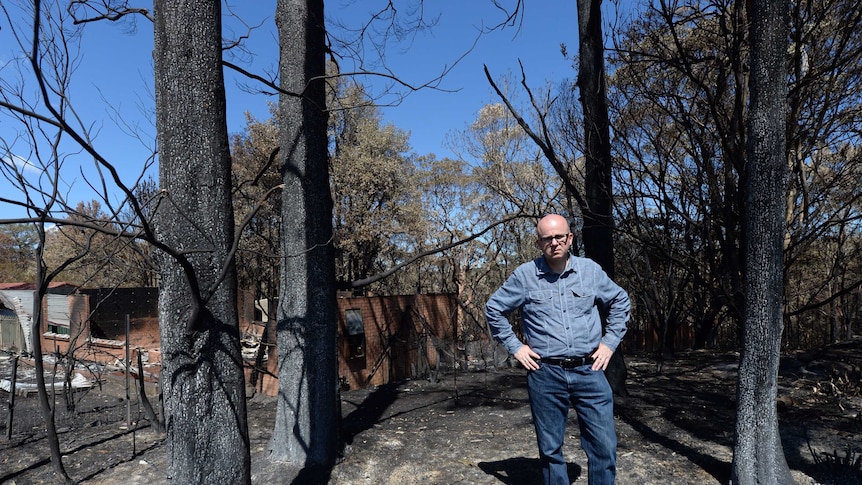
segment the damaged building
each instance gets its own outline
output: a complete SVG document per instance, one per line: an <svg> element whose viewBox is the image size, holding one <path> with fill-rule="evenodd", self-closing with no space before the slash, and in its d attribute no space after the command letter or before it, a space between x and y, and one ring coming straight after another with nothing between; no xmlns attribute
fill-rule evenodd
<svg viewBox="0 0 862 485"><path fill-rule="evenodd" d="M463 351L457 344L457 306L455 296L446 294L419 294L392 296L347 296L338 298L338 370L342 388L353 389L380 385L409 378L434 376L440 369L450 370ZM101 363L124 362L128 335L131 363L135 363L139 354L157 376L159 361L158 288L86 289L63 283L53 283L42 301L43 322L39 332L43 353L72 354L76 359ZM247 382L255 391L273 395L277 392L277 356L273 304L253 300L249 294L240 293L238 303L243 355L246 365ZM33 347L29 340L35 290L31 283L1 283L0 288L0 348L27 355Z"/></svg>

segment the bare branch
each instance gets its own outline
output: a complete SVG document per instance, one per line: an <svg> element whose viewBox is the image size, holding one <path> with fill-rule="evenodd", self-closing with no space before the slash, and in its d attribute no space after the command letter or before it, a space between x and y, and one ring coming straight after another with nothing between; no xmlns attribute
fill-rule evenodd
<svg viewBox="0 0 862 485"><path fill-rule="evenodd" d="M493 79L486 65L483 66L487 79L494 90L521 127L540 149L559 175L563 182L568 192L575 198L583 213L587 213L589 209L584 198L580 191L574 184L572 180L568 175L567 170L564 164L559 158L555 150L547 127L544 121L544 115L536 108L542 120L543 137L536 133L502 92ZM524 78L523 65L521 65L522 77L522 84L528 93L532 101L533 95ZM536 106L534 101L533 105Z"/></svg>
<svg viewBox="0 0 862 485"><path fill-rule="evenodd" d="M343 283L339 285L342 289L349 288L359 288L374 283L394 274L401 269L423 258L446 251L474 240L480 237L492 229L500 225L519 219L533 217L537 216L519 213L494 222L480 231L454 242L431 249L420 252L408 259L379 274L364 279Z"/></svg>
<svg viewBox="0 0 862 485"><path fill-rule="evenodd" d="M73 19L73 23L77 25L105 20L112 21L118 21L128 16L139 15L144 17L151 21L155 20L148 9L130 7L127 2L123 1L116 5L110 0L102 0L97 2L93 0L71 0L67 8L68 13ZM93 5L98 3L98 7Z"/></svg>
<svg viewBox="0 0 862 485"><path fill-rule="evenodd" d="M255 216L263 206L264 202L268 199L270 195L283 189L285 184L279 184L266 192L257 203L252 210L248 213L235 232L234 240L225 258L226 262L235 260L236 253L239 248L240 241L243 233L243 229L249 225ZM211 286L208 290L204 298L205 303L211 296L214 295L218 287L227 276L231 265L229 264L222 264L220 272L213 282Z"/></svg>

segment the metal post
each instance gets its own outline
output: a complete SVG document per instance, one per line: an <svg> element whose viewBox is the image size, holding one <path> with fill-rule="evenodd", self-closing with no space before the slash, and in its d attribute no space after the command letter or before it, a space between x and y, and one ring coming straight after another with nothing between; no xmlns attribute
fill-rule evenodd
<svg viewBox="0 0 862 485"><path fill-rule="evenodd" d="M17 373L18 359L17 355L13 357L12 365L12 369L9 401L8 404L8 415L6 437L7 441L11 439L12 434L13 418L15 402Z"/></svg>
<svg viewBox="0 0 862 485"><path fill-rule="evenodd" d="M126 366L125 379L126 403L127 419L127 425L131 430L131 420L130 397L130 322L130 318L127 313L125 316L125 362Z"/></svg>

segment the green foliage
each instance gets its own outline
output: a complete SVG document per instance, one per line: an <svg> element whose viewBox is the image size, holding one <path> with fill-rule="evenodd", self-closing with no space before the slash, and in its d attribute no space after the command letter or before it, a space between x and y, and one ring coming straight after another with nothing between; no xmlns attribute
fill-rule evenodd
<svg viewBox="0 0 862 485"><path fill-rule="evenodd" d="M330 172L337 279L345 284L368 278L372 280L355 291L382 294L399 294L444 292L459 295L459 336L472 339L485 332L483 306L489 294L501 283L515 265L535 256L533 219L527 218L494 227L495 222L519 214L543 215L557 203L560 185L528 141L516 122L500 105L488 105L469 129L455 137L464 159L438 159L432 154L417 156L408 145L408 134L393 126L383 124L381 115L361 86L343 78L333 77L328 95ZM278 122L276 115L266 122L248 118L245 132L232 137L234 203L237 223L241 223L267 192L281 182L273 153L278 144ZM268 199L244 229L238 259L240 287L255 290L260 297L276 292L278 266L276 257L280 213L276 199ZM377 276L425 252L429 254L384 278ZM487 234L462 244L457 243L489 227ZM441 253L434 249L454 245Z"/></svg>
<svg viewBox="0 0 862 485"><path fill-rule="evenodd" d="M34 227L28 224L12 224L8 225L0 225L0 282L32 282L35 277L35 251L38 240L38 236Z"/></svg>
<svg viewBox="0 0 862 485"><path fill-rule="evenodd" d="M330 116L330 172L334 205L334 224L337 254L337 266L340 277L348 281L367 278L385 268L383 264L399 261L417 247L422 225L421 199L416 180L416 168L409 154L408 134L391 125L383 125L378 109L372 106L362 87L342 80L337 86L337 109L332 110Z"/></svg>
<svg viewBox="0 0 862 485"><path fill-rule="evenodd" d="M244 132L232 135L231 143L232 165L232 193L235 219L237 226L249 219L242 229L240 250L236 262L238 282L241 289L254 291L257 298L272 298L278 294L278 256L281 230L281 194L269 192L281 184L281 178L278 168L277 152L279 137L278 125L275 117L262 122L246 114L246 128Z"/></svg>
<svg viewBox="0 0 862 485"><path fill-rule="evenodd" d="M150 255L152 249L147 245L123 235L123 226L113 221L110 216L103 211L98 200L87 203L79 203L75 210L67 218L68 223L56 226L46 232L44 259L48 271L63 269L52 279L92 288L133 287L156 286L155 273Z"/></svg>

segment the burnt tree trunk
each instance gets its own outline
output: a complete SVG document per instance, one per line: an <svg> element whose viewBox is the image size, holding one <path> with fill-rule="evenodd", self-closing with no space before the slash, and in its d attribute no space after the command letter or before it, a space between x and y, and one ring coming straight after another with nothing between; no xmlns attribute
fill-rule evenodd
<svg viewBox="0 0 862 485"><path fill-rule="evenodd" d="M49 448L54 471L60 481L67 483L73 483L64 466L55 419L55 413L56 405L53 401L53 394L49 397L45 379L43 350L41 344L41 337L43 329L43 321L48 320L43 311L43 300L47 292L49 282L45 275L46 271L44 260L45 237L44 224L39 228L39 236L36 283L38 288L34 294L31 327L32 354L34 359L35 373L39 404L45 426L46 438ZM15 393L14 388L9 391Z"/></svg>
<svg viewBox="0 0 862 485"><path fill-rule="evenodd" d="M162 375L168 460L167 477L171 483L250 483L250 462L244 382L238 325L236 272L230 257L234 233L234 221L231 199L230 159L222 69L221 10L220 0L193 0L182 2L154 1L156 126L159 151L159 174L162 199L154 219L160 250L159 318L162 356Z"/></svg>
<svg viewBox="0 0 862 485"><path fill-rule="evenodd" d="M577 82L584 114L585 158L585 196L588 207L584 214L583 242L586 255L600 264L610 278L614 277L612 218L612 164L610 144L609 121L604 70L601 5L601 0L578 0L579 54L579 72Z"/></svg>
<svg viewBox="0 0 862 485"><path fill-rule="evenodd" d="M751 49L750 106L749 110L747 152L749 163L745 220L747 238L745 242L745 276L743 336L737 387L737 417L732 475L733 484L776 484L793 483L780 440L776 402L781 339L783 324L782 316L784 219L788 173L785 152L786 105L787 101L786 66L789 4L788 0L753 0L749 5Z"/></svg>
<svg viewBox="0 0 862 485"><path fill-rule="evenodd" d="M270 445L271 459L306 467L309 482L323 478L312 478L313 474L327 474L336 457L339 420L337 388L335 270L332 240L332 201L329 186L327 142L327 113L325 109L325 57L326 51L323 2L312 0L278 0L275 18L279 33L281 94L279 102L280 146L280 172L283 180L280 294L277 315L278 374L279 386L275 425Z"/></svg>
<svg viewBox="0 0 862 485"><path fill-rule="evenodd" d="M612 175L613 162L611 155L609 119L606 92L602 27L601 0L578 0L579 62L578 86L584 115L585 157L585 196L587 207L583 214L583 242L586 256L598 263L611 278L615 278L612 203L613 192ZM626 372L622 344L614 353L605 373L615 394L623 396L627 395L625 384Z"/></svg>

